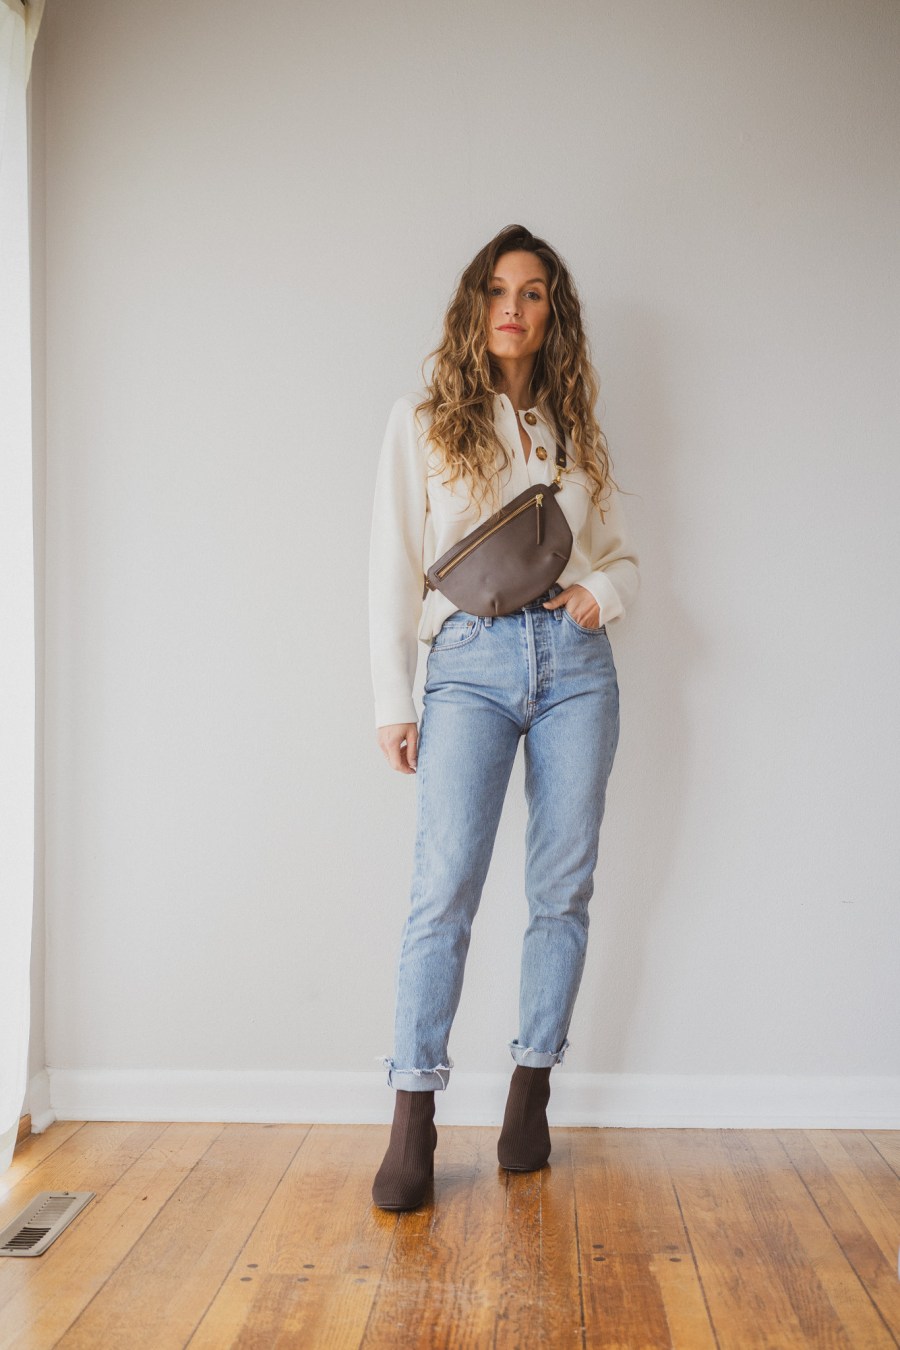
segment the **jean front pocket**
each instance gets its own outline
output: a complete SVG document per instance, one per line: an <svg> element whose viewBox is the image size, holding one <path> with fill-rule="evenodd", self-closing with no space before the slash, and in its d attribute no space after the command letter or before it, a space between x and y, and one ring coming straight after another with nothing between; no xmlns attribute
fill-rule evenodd
<svg viewBox="0 0 900 1350"><path fill-rule="evenodd" d="M448 617L432 640L431 651L442 651L466 645L475 639L482 627L482 617L460 612Z"/></svg>
<svg viewBox="0 0 900 1350"><path fill-rule="evenodd" d="M564 605L562 608L564 618L580 633L586 634L595 637L601 634L605 635L606 631L605 624L601 624L599 627L591 628L581 625L575 620Z"/></svg>

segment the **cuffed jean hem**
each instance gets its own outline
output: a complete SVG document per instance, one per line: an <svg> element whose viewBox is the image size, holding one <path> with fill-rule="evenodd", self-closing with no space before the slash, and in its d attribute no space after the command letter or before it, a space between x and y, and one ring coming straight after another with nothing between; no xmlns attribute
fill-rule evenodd
<svg viewBox="0 0 900 1350"><path fill-rule="evenodd" d="M431 1069L397 1069L392 1058L388 1056L374 1056L378 1060L388 1068L387 1085L407 1091L419 1091L442 1090L446 1088L454 1061L450 1058L449 1063L436 1065Z"/></svg>
<svg viewBox="0 0 900 1350"><path fill-rule="evenodd" d="M563 1044L558 1052L547 1052L539 1051L531 1047L524 1047L520 1046L517 1038L509 1043L510 1053L517 1064L534 1068L551 1066L563 1062L566 1051L570 1044L568 1038L564 1039Z"/></svg>

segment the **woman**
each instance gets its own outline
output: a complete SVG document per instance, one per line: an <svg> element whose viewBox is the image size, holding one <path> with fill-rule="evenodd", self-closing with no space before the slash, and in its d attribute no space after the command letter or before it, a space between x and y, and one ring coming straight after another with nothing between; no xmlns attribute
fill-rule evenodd
<svg viewBox="0 0 900 1350"><path fill-rule="evenodd" d="M448 1038L461 993L465 961L519 738L524 738L527 806L525 885L530 915L522 950L518 1037L507 1044L515 1064L497 1150L501 1167L521 1172L544 1166L551 1150L546 1112L551 1067L562 1060L585 959L591 898L607 784L619 738L619 690L606 625L622 618L639 589L638 566L610 470L607 445L592 411L598 392L574 284L562 259L547 243L515 224L492 239L464 270L448 310L431 380L423 392L398 399L391 410L376 477L369 570L370 644L378 742L393 770L417 774L417 821L411 899L398 961L394 1056L380 1056L396 1094L389 1147L372 1185L373 1200L384 1209L414 1209L426 1195L437 1141L433 1092L447 1088L450 1072ZM429 565L513 496L556 475L556 432L563 436L568 463L557 499L574 535L571 556L555 585L510 615L482 617L459 610L441 591L422 588ZM429 646L421 726L412 696L419 641Z"/></svg>

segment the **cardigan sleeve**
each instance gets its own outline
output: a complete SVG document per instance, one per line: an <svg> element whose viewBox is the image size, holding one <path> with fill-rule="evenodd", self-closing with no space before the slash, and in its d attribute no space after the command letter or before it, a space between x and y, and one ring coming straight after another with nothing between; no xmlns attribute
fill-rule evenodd
<svg viewBox="0 0 900 1350"><path fill-rule="evenodd" d="M418 627L422 612L424 579L423 546L427 504L426 454L419 437L413 402L405 395L397 400L390 411L377 468L371 522L368 589L370 653L376 727L401 723L417 723L418 717L412 693L416 673L418 652Z"/></svg>
<svg viewBox="0 0 900 1350"><path fill-rule="evenodd" d="M604 501L605 521L601 521L600 513L596 506L592 506L590 541L591 570L571 584L580 584L591 592L600 607L600 624L623 617L637 596L640 586L639 560L624 513L618 491L612 486L610 496Z"/></svg>

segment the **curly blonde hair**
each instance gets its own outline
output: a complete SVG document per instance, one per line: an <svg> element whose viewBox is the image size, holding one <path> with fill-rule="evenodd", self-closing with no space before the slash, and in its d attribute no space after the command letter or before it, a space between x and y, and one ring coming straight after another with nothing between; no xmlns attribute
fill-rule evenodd
<svg viewBox="0 0 900 1350"><path fill-rule="evenodd" d="M537 356L531 382L535 405L552 427L571 434L576 463L591 480L590 497L604 519L601 499L610 484L618 488L612 476L608 444L593 411L599 392L599 379L592 364L577 291L565 262L551 246L520 224L506 226L478 252L462 273L444 319L443 340L422 360L422 375L431 356L436 358L430 380L424 379L427 396L414 410L430 414L429 439L449 473L447 487L463 478L482 504L489 490L497 501L497 451L502 449L504 468L510 464L509 452L495 434L492 404L502 377L502 368L488 349L489 287L500 256L518 249L536 254L548 270L550 314L546 335Z"/></svg>

